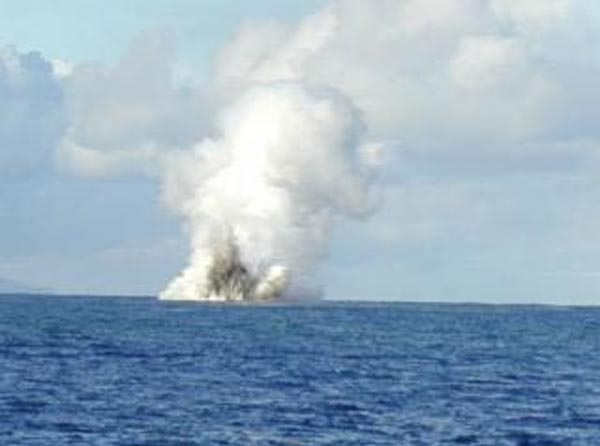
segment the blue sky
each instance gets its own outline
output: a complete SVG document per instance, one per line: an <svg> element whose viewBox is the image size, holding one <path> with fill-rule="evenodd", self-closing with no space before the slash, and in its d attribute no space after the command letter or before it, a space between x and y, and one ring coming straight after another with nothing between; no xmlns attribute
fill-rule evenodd
<svg viewBox="0 0 600 446"><path fill-rule="evenodd" d="M188 245L185 229L164 203L156 160L211 135L220 109L252 84L285 81L318 83L340 90L362 112L370 140L380 142L385 149L379 183L384 200L380 210L364 221L336 221L322 275L327 298L600 304L600 186L600 142L598 100L600 25L598 8L582 0L390 1L218 1L0 1L0 277L68 293L155 294L186 264Z"/></svg>
<svg viewBox="0 0 600 446"><path fill-rule="evenodd" d="M65 59L75 62L101 61L109 63L116 60L133 39L141 33L151 29L163 29L172 31L177 35L179 52L186 63L204 68L209 65L215 52L226 38L230 37L241 23L248 20L274 20L292 21L325 4L325 0L262 0L250 3L237 0L157 0L153 1L129 0L123 2L94 0L59 0L51 2L40 0L1 0L0 4L1 20L0 40L5 44L15 44L23 51L42 51L47 57Z"/></svg>

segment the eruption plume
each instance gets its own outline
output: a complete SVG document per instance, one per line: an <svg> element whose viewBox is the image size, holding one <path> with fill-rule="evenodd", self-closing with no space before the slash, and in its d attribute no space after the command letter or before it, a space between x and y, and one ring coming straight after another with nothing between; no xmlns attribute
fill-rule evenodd
<svg viewBox="0 0 600 446"><path fill-rule="evenodd" d="M189 266L167 286L160 296L165 299L226 301L265 300L287 297L314 296L318 287L318 262L324 255L333 215L337 214L358 217L367 216L377 205L377 194L372 185L375 167L372 147L363 143L364 124L351 101L333 89L289 82L259 85L249 90L221 116L218 122L218 137L202 141L191 150L182 152L168 161L165 180L165 197L168 204L185 218L191 239L191 256Z"/></svg>
<svg viewBox="0 0 600 446"><path fill-rule="evenodd" d="M267 271L251 273L242 261L240 257L239 249L234 237L230 236L217 246L214 251L207 271L206 286L199 298L207 300L229 300L233 301L256 300L269 300L279 297L284 291L287 284L287 276L285 268L273 266Z"/></svg>

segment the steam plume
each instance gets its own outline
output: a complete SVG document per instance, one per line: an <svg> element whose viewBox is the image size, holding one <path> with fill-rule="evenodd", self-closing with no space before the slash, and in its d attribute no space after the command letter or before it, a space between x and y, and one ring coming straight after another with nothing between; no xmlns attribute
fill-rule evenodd
<svg viewBox="0 0 600 446"><path fill-rule="evenodd" d="M160 297L167 299L208 300L260 300L291 296L314 296L318 290L317 264L324 254L332 219L335 214L357 217L366 216L377 206L377 195L372 185L375 167L372 148L363 143L364 126L359 115L349 100L333 89L294 82L265 84L253 87L220 116L218 127L218 137L204 140L191 150L180 153L169 161L165 180L165 197L169 205L186 219L191 241L190 265L168 285Z"/></svg>

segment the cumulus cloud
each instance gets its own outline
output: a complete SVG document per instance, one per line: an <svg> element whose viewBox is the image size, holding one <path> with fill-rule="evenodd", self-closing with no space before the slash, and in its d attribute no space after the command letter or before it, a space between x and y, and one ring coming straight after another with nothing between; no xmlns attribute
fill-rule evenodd
<svg viewBox="0 0 600 446"><path fill-rule="evenodd" d="M51 165L56 143L63 133L65 124L62 86L54 75L52 64L37 53L20 53L15 48L10 47L0 50L0 179L12 179L30 175Z"/></svg>
<svg viewBox="0 0 600 446"><path fill-rule="evenodd" d="M95 64L78 65L73 68L66 82L66 99L69 116L69 130L60 147L59 156L62 163L77 173L92 176L102 176L118 173L154 173L162 152L187 147L197 140L206 128L204 109L205 105L196 89L191 86L176 84L174 77L174 41L168 34L158 32L141 35L114 68Z"/></svg>
<svg viewBox="0 0 600 446"><path fill-rule="evenodd" d="M234 95L249 83L279 80L303 79L334 86L350 96L365 113L371 133L377 137L422 139L431 137L432 132L449 143L456 140L484 143L491 138L501 137L509 140L551 137L561 131L568 131L566 117L576 111L567 98L582 99L573 88L573 80L591 70L597 71L595 61L582 58L577 65L565 69L563 62L566 52L574 49L559 48L555 53L547 50L566 31L578 34L573 16L578 13L568 0L539 1L533 0L515 2L510 0L478 1L451 0L437 1L409 0L403 2L383 0L364 2L346 0L332 3L329 7L294 27L274 29L272 25L246 26L221 54L217 80L225 95Z"/></svg>
<svg viewBox="0 0 600 446"><path fill-rule="evenodd" d="M600 31L587 22L582 5L571 0L485 0L437 0L375 1L337 0L295 25L281 22L247 23L218 54L212 88L201 91L178 81L174 73L174 42L164 33L149 33L139 38L113 68L92 64L74 67L63 61L53 61L54 73L65 82L70 128L59 149L59 159L69 169L91 177L130 173L157 174L168 151L191 147L212 128L214 111L232 102L254 84L281 81L299 81L328 86L346 94L363 113L371 140L402 141L405 145L440 150L517 152L534 142L552 144L574 138L596 138L595 107L599 94L594 87L598 64L588 50L579 27L600 38ZM569 46L558 44L569 36Z"/></svg>

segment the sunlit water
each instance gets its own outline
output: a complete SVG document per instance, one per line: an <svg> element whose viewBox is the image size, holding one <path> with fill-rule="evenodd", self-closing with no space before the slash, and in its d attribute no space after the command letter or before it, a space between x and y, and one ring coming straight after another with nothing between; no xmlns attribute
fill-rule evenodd
<svg viewBox="0 0 600 446"><path fill-rule="evenodd" d="M0 445L164 445L502 445L600 445L600 309L398 304L317 304L301 306L222 306L166 302L148 299L34 297L0 296Z"/></svg>

